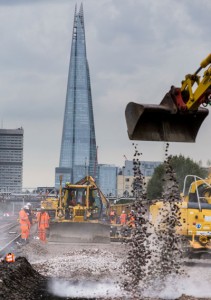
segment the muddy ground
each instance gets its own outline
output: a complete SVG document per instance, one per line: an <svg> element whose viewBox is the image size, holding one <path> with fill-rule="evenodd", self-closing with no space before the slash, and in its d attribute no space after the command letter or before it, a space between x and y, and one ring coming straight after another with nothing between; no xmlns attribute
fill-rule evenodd
<svg viewBox="0 0 211 300"><path fill-rule="evenodd" d="M120 243L104 244L83 244L59 245L43 244L38 240L33 239L28 245L19 249L19 255L23 257L18 258L14 264L1 263L0 274L0 299L15 299L19 300L38 299L116 299L134 299L120 288L122 280L127 277L123 272L121 266L124 262L127 250L126 246ZM166 287L161 291L150 290L146 291L144 299L178 299L182 300L205 299L211 299L211 263L207 260L202 261L191 261L191 265L185 266L186 274L179 277L171 279L166 283Z"/></svg>

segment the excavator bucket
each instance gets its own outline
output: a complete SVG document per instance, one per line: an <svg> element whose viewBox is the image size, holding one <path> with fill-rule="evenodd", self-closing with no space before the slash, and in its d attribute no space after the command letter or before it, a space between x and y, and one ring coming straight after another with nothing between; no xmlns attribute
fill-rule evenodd
<svg viewBox="0 0 211 300"><path fill-rule="evenodd" d="M176 107L169 93L167 93L160 105L149 105L139 104L131 102L127 105L125 113L128 131L129 138L132 140L157 141L176 142L195 142L196 137L199 129L202 123L208 114L209 113L208 109L200 108L196 111L181 112L177 112Z"/></svg>
<svg viewBox="0 0 211 300"><path fill-rule="evenodd" d="M51 223L50 227L50 231L48 241L54 243L110 243L110 226L106 224L99 223L71 222L58 222L56 223Z"/></svg>

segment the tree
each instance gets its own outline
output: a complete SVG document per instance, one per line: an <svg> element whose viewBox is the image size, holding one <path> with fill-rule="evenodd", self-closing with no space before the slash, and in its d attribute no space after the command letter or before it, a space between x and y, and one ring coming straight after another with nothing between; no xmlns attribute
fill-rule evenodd
<svg viewBox="0 0 211 300"><path fill-rule="evenodd" d="M207 167L210 167L211 165L211 160L208 159L207 162Z"/></svg>
<svg viewBox="0 0 211 300"><path fill-rule="evenodd" d="M173 156L171 159L171 164L175 172L177 181L178 181L179 187L179 192L183 192L183 188L184 180L186 175L195 175L204 178L207 176L207 170L206 170L198 165L200 164L194 162L193 160L189 158L185 158L183 155ZM155 168L155 169L154 173L148 184L147 189L147 195L149 199L157 199L161 197L163 192L163 188L164 182L163 180L165 175L165 165L164 163ZM188 188L191 182L191 179L187 182L187 183Z"/></svg>

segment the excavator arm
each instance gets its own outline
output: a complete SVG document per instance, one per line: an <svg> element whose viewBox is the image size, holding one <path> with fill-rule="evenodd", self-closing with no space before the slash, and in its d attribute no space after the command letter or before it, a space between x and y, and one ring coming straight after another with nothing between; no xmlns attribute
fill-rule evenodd
<svg viewBox="0 0 211 300"><path fill-rule="evenodd" d="M127 105L125 113L129 138L132 140L159 141L180 142L195 142L198 131L201 125L209 112L205 107L211 104L211 54L210 54L201 62L200 66L194 74L188 74L182 82L180 87L176 87L172 86L169 92L164 97L159 105L139 104L131 102ZM197 74L203 69L205 69L202 77Z"/></svg>

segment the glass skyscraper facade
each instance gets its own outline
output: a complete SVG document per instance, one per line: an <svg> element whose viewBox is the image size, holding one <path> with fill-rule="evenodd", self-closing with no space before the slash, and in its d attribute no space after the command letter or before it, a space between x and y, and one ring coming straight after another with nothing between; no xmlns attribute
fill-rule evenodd
<svg viewBox="0 0 211 300"><path fill-rule="evenodd" d="M104 194L106 196L116 196L117 194L117 173L118 169L117 167L113 165L103 164L99 164L98 167L98 183L101 190Z"/></svg>
<svg viewBox="0 0 211 300"><path fill-rule="evenodd" d="M83 6L81 5L79 12L75 11L74 19L71 51L66 98L63 127L59 166L56 170L56 176L55 185L58 189L59 183L59 176L63 175L63 183L68 182L75 183L87 175L92 175L95 179L97 175L97 153L95 133L93 110L90 79L89 68L86 53L86 46L84 21Z"/></svg>

